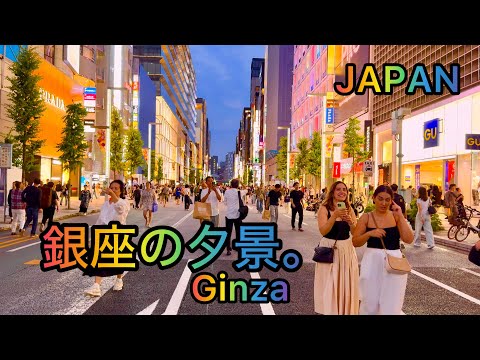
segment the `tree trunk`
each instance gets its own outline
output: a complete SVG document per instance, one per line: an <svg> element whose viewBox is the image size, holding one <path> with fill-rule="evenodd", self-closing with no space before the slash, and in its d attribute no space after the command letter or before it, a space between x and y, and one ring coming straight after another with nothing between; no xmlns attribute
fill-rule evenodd
<svg viewBox="0 0 480 360"><path fill-rule="evenodd" d="M66 186L67 186L67 199L66 199L68 204L67 209L70 210L71 210L70 200L71 196L71 187L72 189L71 182L71 176L72 172L73 171L69 170L69 179Z"/></svg>
<svg viewBox="0 0 480 360"><path fill-rule="evenodd" d="M26 171L25 166L26 148L26 144L25 141L22 145L22 182L26 181L25 180Z"/></svg>

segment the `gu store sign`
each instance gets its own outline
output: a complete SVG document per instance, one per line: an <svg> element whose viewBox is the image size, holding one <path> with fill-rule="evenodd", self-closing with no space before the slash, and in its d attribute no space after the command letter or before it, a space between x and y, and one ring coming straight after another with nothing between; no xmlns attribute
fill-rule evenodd
<svg viewBox="0 0 480 360"><path fill-rule="evenodd" d="M431 120L424 123L424 129L423 133L424 143L424 148L429 148L438 146L439 123L439 119L437 118L432 120Z"/></svg>
<svg viewBox="0 0 480 360"><path fill-rule="evenodd" d="M466 138L465 149L470 150L480 150L480 134L466 134Z"/></svg>

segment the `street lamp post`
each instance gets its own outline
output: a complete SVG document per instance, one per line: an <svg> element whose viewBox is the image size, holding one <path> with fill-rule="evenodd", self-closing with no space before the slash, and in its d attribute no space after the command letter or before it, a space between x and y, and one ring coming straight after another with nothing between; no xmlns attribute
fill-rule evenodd
<svg viewBox="0 0 480 360"><path fill-rule="evenodd" d="M148 152L147 157L148 161L147 168L148 169L147 176L147 181L151 181L151 130L152 126L156 125L160 125L163 123L159 122L149 122L148 125Z"/></svg>
<svg viewBox="0 0 480 360"><path fill-rule="evenodd" d="M404 156L402 153L402 120L407 117L411 114L411 108L406 108L402 107L392 112L392 134L395 135L395 138L398 142L398 152L396 156L398 157L398 181L397 186L401 189L402 179L401 181L402 175L402 157Z"/></svg>
<svg viewBox="0 0 480 360"><path fill-rule="evenodd" d="M289 157L290 153L290 126L278 126L277 129L286 129L287 131L287 155L286 174L286 182L287 188L289 185L289 181L290 177L289 172L290 174L290 161Z"/></svg>

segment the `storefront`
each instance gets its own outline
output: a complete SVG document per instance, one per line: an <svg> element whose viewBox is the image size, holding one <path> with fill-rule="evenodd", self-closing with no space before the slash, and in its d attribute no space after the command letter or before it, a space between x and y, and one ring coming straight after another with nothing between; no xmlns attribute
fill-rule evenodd
<svg viewBox="0 0 480 360"><path fill-rule="evenodd" d="M429 107L422 112L403 120L402 124L403 142L402 151L403 155L402 168L402 185L416 187L437 185L444 194L449 184L454 183L459 187L465 199L464 203L473 205L476 201L477 191L480 179L480 162L479 158L480 142L480 134L477 139L479 150L476 150L475 135L480 133L480 88L477 87L455 97L451 97L445 101Z"/></svg>
<svg viewBox="0 0 480 360"><path fill-rule="evenodd" d="M375 128L374 133L374 143L373 160L375 165L374 170L374 182L372 185L375 187L387 182L391 184L396 182L393 176L393 166L392 162L396 161L396 156L394 156L394 148L397 144L393 141L393 137L391 129L391 120Z"/></svg>
<svg viewBox="0 0 480 360"><path fill-rule="evenodd" d="M63 118L66 114L66 107L70 104L83 101L83 93L84 87L93 82L80 76L76 75L74 80L47 61L43 59L37 72L42 77L38 84L40 88L41 95L45 103L46 108L40 119L38 138L45 140L36 159L37 165L37 170L30 173L26 180L31 181L37 176L44 182L48 180L63 183L67 181L68 177L68 173L63 172L61 162L59 158L60 154L56 146L61 142L64 121ZM78 189L78 174L75 174L71 182L73 186L72 189Z"/></svg>

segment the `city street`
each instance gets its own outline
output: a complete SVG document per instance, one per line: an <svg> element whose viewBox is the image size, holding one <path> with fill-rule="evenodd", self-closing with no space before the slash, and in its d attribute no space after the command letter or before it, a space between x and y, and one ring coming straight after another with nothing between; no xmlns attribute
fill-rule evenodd
<svg viewBox="0 0 480 360"><path fill-rule="evenodd" d="M258 278L272 280L282 278L288 281L290 288L290 304L274 304L220 303L216 301L208 305L196 302L190 292L190 281L194 275L187 266L188 260L203 255L203 250L192 254L186 251L182 260L170 270L160 270L157 265L151 266L140 264L139 270L126 273L124 280L124 289L118 292L112 290L114 277L105 278L102 284L102 297L91 298L84 295L84 290L93 283L93 278L84 275L77 269L64 272L50 271L42 272L39 266L40 256L39 238L29 239L28 234L23 238L11 236L9 231L0 232L0 314L71 314L102 315L106 314L133 315L137 314L154 315L313 315L313 284L315 263L311 259L319 234L316 219L311 211L304 211L304 232L292 231L290 225L290 215L286 213L285 207L281 206L278 225L278 238L282 240L283 248L275 254L278 260L283 250L293 248L303 255L303 265L297 272L274 272L264 268L258 273L236 272L231 264L238 257L235 250L231 256L226 256L226 251L211 265L201 272L209 272L216 276L222 270L228 274L228 278L242 279ZM406 244L407 256L414 269L409 276L403 312L408 315L480 315L480 268L469 262L465 254L440 245L429 251L423 243L420 249ZM184 210L183 204L177 205L171 200L165 209L161 205L153 217L152 226L167 225L179 229L186 243L199 229L199 221L192 218L193 206L188 211ZM140 235L146 230L141 210L131 209L126 224L138 224ZM95 224L99 213L75 217L63 222ZM261 222L261 216L250 203L250 212L245 222ZM225 207L220 203L220 226L224 226Z"/></svg>

